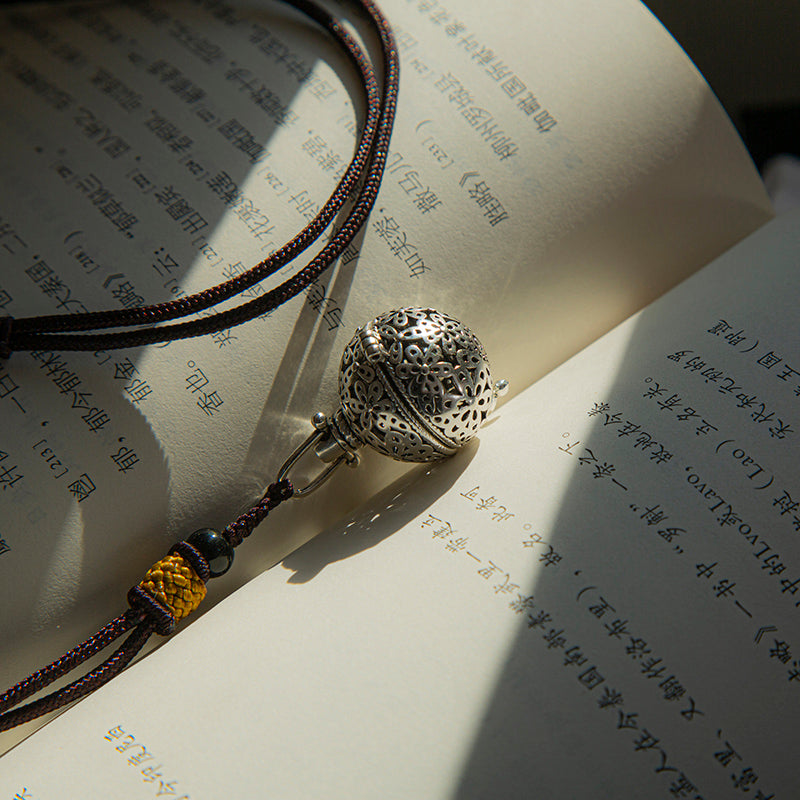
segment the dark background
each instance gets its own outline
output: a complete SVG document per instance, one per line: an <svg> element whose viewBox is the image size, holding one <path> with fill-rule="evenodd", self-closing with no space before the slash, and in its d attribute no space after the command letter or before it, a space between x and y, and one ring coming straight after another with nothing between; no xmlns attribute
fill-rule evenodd
<svg viewBox="0 0 800 800"><path fill-rule="evenodd" d="M770 157L782 153L800 155L800 0L643 0L688 53L719 98L739 130L757 166L761 169Z"/></svg>

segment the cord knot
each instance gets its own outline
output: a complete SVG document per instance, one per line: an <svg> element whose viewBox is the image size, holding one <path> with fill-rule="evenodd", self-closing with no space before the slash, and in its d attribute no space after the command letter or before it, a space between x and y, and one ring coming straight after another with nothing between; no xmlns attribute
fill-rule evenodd
<svg viewBox="0 0 800 800"><path fill-rule="evenodd" d="M265 497L269 499L270 504L276 506L282 502L292 497L294 493L294 489L292 483L287 479L283 479L270 485L265 492Z"/></svg>
<svg viewBox="0 0 800 800"><path fill-rule="evenodd" d="M168 636L173 632L176 622L175 617L168 608L157 600L147 591L137 585L128 590L127 599L131 609L142 613L153 625L155 632L162 636Z"/></svg>
<svg viewBox="0 0 800 800"><path fill-rule="evenodd" d="M186 617L199 606L206 594L205 583L185 557L179 553L174 553L164 557L150 568L141 582L128 592L128 601L131 606L141 610L155 623L157 632L162 635L168 635L172 630L176 622Z"/></svg>
<svg viewBox="0 0 800 800"><path fill-rule="evenodd" d="M205 583L209 580L211 574L208 560L203 552L191 543L183 540L176 543L169 551L169 555L177 554L182 557L191 567L200 579Z"/></svg>

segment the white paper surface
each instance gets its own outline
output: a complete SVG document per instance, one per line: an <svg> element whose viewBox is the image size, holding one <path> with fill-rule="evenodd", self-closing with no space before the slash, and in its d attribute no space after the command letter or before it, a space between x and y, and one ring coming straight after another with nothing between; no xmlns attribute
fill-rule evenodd
<svg viewBox="0 0 800 800"><path fill-rule="evenodd" d="M800 247L797 217L781 219L510 403L467 452L381 494L369 509L327 532L217 606L201 620L3 758L0 788L8 794L24 789L37 799L105 794L132 799L155 796L162 781L190 799L235 794L298 798L472 798L522 793L588 798L736 797L743 790L782 799L792 797L799 773L791 749L774 747L795 729L800 561L795 520L800 516L784 495L796 496L798 348L790 329ZM756 399L747 407L724 388L732 375ZM694 370L688 360L701 354L707 365ZM756 419L763 401L771 419Z"/></svg>
<svg viewBox="0 0 800 800"><path fill-rule="evenodd" d="M511 1L491 14L469 2L442 7L396 1L385 5L396 30L403 64L403 88L385 182L357 257L348 256L318 285L265 320L206 338L135 351L89 354L17 353L3 366L0 429L3 475L0 571L0 680L10 684L83 639L118 610L126 589L173 541L200 527L223 526L269 481L288 452L306 435L311 413L333 409L338 355L355 327L390 307L418 303L438 306L472 326L490 352L496 373L517 391L769 217L770 211L758 178L728 122L694 69L637 2L569 2L554 10ZM177 2L151 13L137 6L31 7L15 10L4 30L2 148L2 311L18 317L163 300L219 282L288 239L332 190L336 165L352 149L353 101L342 85L341 55L271 6L257 6L247 21L230 25L209 7ZM358 484L339 477L311 504L262 540L226 586L251 578L399 474L373 460ZM56 461L69 471L57 478Z"/></svg>

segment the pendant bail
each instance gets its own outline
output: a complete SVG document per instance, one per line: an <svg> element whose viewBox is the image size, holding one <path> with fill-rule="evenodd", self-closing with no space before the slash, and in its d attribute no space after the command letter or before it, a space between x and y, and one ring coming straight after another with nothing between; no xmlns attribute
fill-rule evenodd
<svg viewBox="0 0 800 800"><path fill-rule="evenodd" d="M289 456L280 469L276 478L276 483L287 479L289 472L305 453L313 448L317 456L324 462L329 462L327 467L304 487L294 489L294 497L306 496L321 486L342 463L346 463L351 467L356 467L359 462L359 455L353 451L344 448L331 433L331 426L325 414L318 412L312 419L312 424L315 429L297 449Z"/></svg>

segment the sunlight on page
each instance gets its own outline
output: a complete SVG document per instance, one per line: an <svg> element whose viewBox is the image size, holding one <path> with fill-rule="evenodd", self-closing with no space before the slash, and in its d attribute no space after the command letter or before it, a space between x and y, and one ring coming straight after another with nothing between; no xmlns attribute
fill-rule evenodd
<svg viewBox="0 0 800 800"><path fill-rule="evenodd" d="M126 792L141 784L125 753L143 747L186 793L219 795L231 787L231 774L199 766L197 753L207 751L207 708L190 700L213 687L215 752L239 763L235 784L240 791L268 790L283 800L417 797L467 800L506 795L534 786L550 796L601 798L626 796L633 785L641 797L657 798L691 790L701 796L725 796L742 780L778 797L795 786L794 758L752 724L766 714L771 728L787 736L794 730L793 682L798 668L776 657L794 642L799 547L785 511L796 471L794 342L791 324L800 281L796 268L800 242L798 218L777 221L503 406L478 441L454 458L404 477L364 507L219 604L203 618L5 758L18 782L44 754L57 774L76 758L98 764L92 786ZM775 480L755 484L730 443L732 436ZM742 407L729 381L762 398L769 409ZM54 777L36 775L42 797L55 790ZM702 475L715 492L701 491L692 476ZM179 691L163 675L181 675Z"/></svg>
<svg viewBox="0 0 800 800"><path fill-rule="evenodd" d="M79 578L84 557L84 542L81 534L83 527L80 517L80 508L76 502L65 514L64 525L64 534L59 538L56 546L50 555L42 574L41 591L32 609L31 625L35 628L39 628L48 621L58 617L67 608L75 602L79 586ZM74 576L73 582L64 582L64 574ZM60 592L54 592L52 586L60 586Z"/></svg>
<svg viewBox="0 0 800 800"><path fill-rule="evenodd" d="M464 1L451 34L429 14L430 4L386 0L405 65L400 110L381 196L361 236L328 274L270 317L210 336L137 352L15 355L7 363L15 395L1 398L2 452L25 454L27 487L1 492L8 550L0 553L0 639L14 644L0 661L0 675L7 686L76 643L120 611L125 589L176 540L201 526L223 526L273 475L316 411L332 411L340 352L355 327L390 307L432 303L461 318L482 338L498 373L518 391L762 222L771 214L751 164L699 76L635 2L570 0L552 8L511 0L496 14ZM167 300L236 275L292 236L327 197L353 146L353 90L340 53L277 6L252 9L234 25L215 15L216 3L167 4L89 4L76 12L33 4L4 23L2 178L14 205L2 210L2 223L18 236L1 249L5 312L17 316L92 308ZM358 595L363 606L380 612L372 624L374 640L391 646L394 631L429 627L437 647L428 660L441 718L425 734L432 749L452 734L457 754L440 786L452 786L512 634L504 612L513 601L525 619L526 599L557 566L533 537L555 523L570 471L558 460L538 478L556 497L522 539L492 550L499 526L521 516L499 493L506 484L533 501L528 464L504 444L489 458L493 487L458 484L453 504L439 509L433 490L394 508L416 535L396 534L398 517L375 506L362 528L386 533L365 550L352 536L353 557L313 560L308 549L284 562L298 565L288 585L282 569L259 580L276 615L265 621L248 611L243 661L251 655L252 624L263 638L247 674L259 686L261 667L283 648L278 665L294 676L298 644L335 639L331 619L358 619L359 604L347 607L347 590L368 570L380 577L397 552L398 573ZM357 478L338 476L310 501L283 510L213 591L208 606L371 498L405 468L368 457ZM281 679L264 707L222 690L239 714L285 720L300 753L304 728L290 725L295 713L314 720L331 697L314 664L296 674L308 686L307 707L296 709L304 689ZM144 660L141 685L127 690L122 705L186 777L201 746L174 753L182 732L166 723L172 742L139 716L143 697L168 707L170 691ZM359 642L355 621L333 662L351 691L316 735L337 743L337 725L357 710L357 678L346 667ZM52 421L47 437L59 442L78 482L73 494L41 472L31 448ZM499 601L486 617L468 579L441 580L472 555L487 561L468 574ZM421 678L414 651L398 652L396 642L385 662L370 654L393 700L394 662ZM449 533L426 518L452 513L479 524L487 552L472 552L472 532ZM413 703L398 710L410 728L390 727L396 708L378 705L399 749L415 727ZM81 731L102 762L119 751L89 723ZM436 595L430 604L399 611L421 575ZM223 615L204 633L190 626L181 642L226 641ZM450 654L453 634L480 678L473 690ZM136 225L100 210L103 190L132 214ZM547 447L524 414L511 434ZM197 659L197 676L220 669L215 647ZM470 453L435 473L451 486ZM480 650L496 629L503 634L497 658ZM523 549L519 578L501 570L503 554L515 561ZM381 760L381 741L365 728L363 746ZM79 543L83 562L77 587L71 569ZM130 779L124 759L107 788ZM119 81L141 105L122 106ZM29 618L54 612L32 636ZM67 93L66 107L49 103L54 88ZM290 747L273 731L263 734L279 751ZM578 403L566 385L555 404ZM265 113L268 92L285 114ZM464 611L470 621L454 634L452 623ZM421 557L403 550L409 539L423 548ZM286 596L303 600L293 617ZM107 731L119 725L99 711ZM66 63L71 47L83 58Z"/></svg>
<svg viewBox="0 0 800 800"><path fill-rule="evenodd" d="M790 517L797 506L791 490L796 474L795 412L800 374L792 325L800 248L800 216L774 222L515 400L552 436L543 448L576 465L551 530L554 547L563 555L558 572L539 570L526 621L520 627L453 798L496 796L533 783L580 797L624 796L632 785L640 796L725 796L738 787L757 786L762 797L792 795L797 780L793 754L777 748L755 721L767 719L775 736L790 735L796 724L791 686L799 672L787 657L794 633L800 550ZM596 380L595 367L609 355L616 361L624 345L628 347L612 385ZM594 421L588 435L570 436L567 452L557 442L557 430L587 417ZM583 397L583 407L562 409L551 404L571 388ZM576 760L569 755L581 738L589 745ZM529 507L538 519L538 498Z"/></svg>

